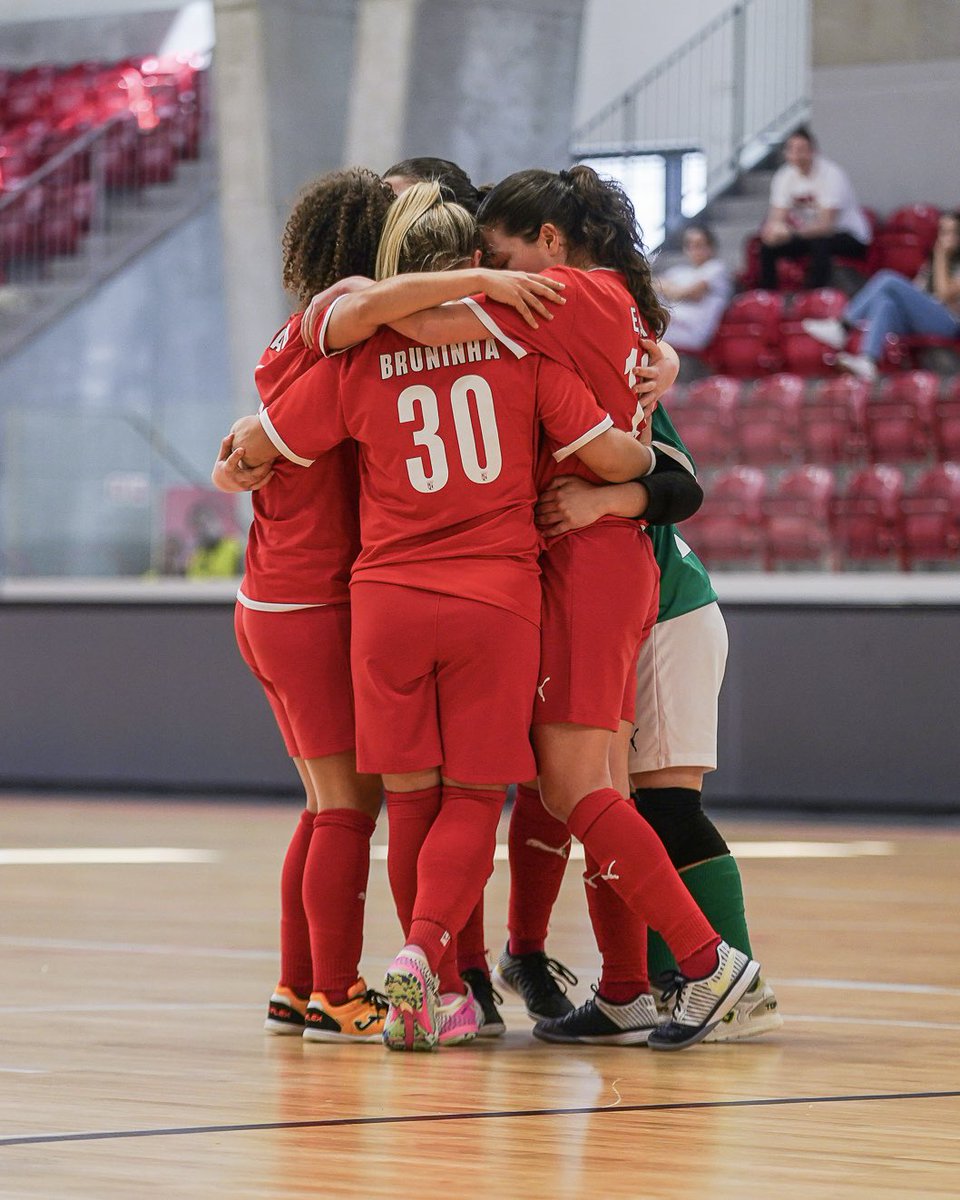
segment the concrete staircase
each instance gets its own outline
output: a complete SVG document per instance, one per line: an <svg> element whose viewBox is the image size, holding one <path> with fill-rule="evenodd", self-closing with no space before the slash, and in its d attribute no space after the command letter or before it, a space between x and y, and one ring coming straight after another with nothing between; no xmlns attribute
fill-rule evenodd
<svg viewBox="0 0 960 1200"><path fill-rule="evenodd" d="M766 214L769 203L770 182L773 174L772 169L756 168L741 176L734 188L714 200L699 216L712 228L717 240L717 254L736 275L744 265L744 244L747 238L757 232ZM657 259L657 269L662 270L683 260L678 243L664 247Z"/></svg>

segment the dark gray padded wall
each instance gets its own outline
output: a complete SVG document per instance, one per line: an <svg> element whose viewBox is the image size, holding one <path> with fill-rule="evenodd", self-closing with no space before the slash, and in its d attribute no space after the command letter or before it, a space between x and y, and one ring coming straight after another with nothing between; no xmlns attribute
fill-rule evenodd
<svg viewBox="0 0 960 1200"><path fill-rule="evenodd" d="M240 792L298 789L265 700L241 661L233 641L231 608L218 604L0 605L0 655L5 683L0 711L0 786L43 785L213 789ZM960 757L960 609L761 608L726 605L732 652L721 704L721 769L707 781L707 800L718 807L745 801L775 811L786 805L843 806L867 812L899 807L959 810Z"/></svg>

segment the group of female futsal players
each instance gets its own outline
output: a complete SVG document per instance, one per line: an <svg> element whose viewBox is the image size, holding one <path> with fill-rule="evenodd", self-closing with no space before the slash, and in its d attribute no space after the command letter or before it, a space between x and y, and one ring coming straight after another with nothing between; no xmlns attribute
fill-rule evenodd
<svg viewBox="0 0 960 1200"><path fill-rule="evenodd" d="M545 1040L635 1043L676 1050L710 1036L742 1036L779 1025L776 1002L747 952L740 879L725 844L699 808L699 782L715 761L715 707L723 654L712 654L713 747L668 749L666 735L641 748L630 734L675 718L668 708L634 720L638 655L663 610L649 522L662 526L661 562L677 559L670 617L688 616L716 601L700 567L664 523L690 515L701 497L681 444L662 409L647 423L643 413L675 377L675 355L656 341L666 328L628 199L590 170L520 172L487 192L476 215L447 198L458 189L470 205L469 183L444 164L405 163L386 173L401 199L368 171L343 171L318 181L299 202L284 233L284 280L305 306L272 341L256 370L262 408L225 437L213 479L226 490L251 489L255 513L237 608L237 635L243 655L264 686L305 786L308 804L288 849L282 876L281 979L271 1001L266 1027L316 1040L383 1040L393 1049L424 1049L502 1032L483 947L482 899L508 783L520 782L511 825L510 940L498 964L498 979L521 993ZM557 979L568 973L545 954L544 939L572 834L584 844L586 894L604 968L594 999L574 1010ZM389 820L388 874L406 942L386 973L383 996L359 976L365 888L382 778ZM647 971L648 924L672 954L671 973L654 992ZM688 877L715 864L708 891L719 903L697 905ZM627 754L645 798L631 804ZM407 185L439 168L450 182ZM682 579L688 560L707 597ZM497 269L480 270L481 250Z"/></svg>

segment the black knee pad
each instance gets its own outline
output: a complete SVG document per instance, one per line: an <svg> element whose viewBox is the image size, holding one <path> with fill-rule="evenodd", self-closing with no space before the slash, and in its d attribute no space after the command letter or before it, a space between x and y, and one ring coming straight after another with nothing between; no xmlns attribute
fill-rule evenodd
<svg viewBox="0 0 960 1200"><path fill-rule="evenodd" d="M729 849L722 836L702 809L700 792L684 788L637 789L632 795L637 811L651 826L661 839L674 866L678 870L697 863L729 854Z"/></svg>

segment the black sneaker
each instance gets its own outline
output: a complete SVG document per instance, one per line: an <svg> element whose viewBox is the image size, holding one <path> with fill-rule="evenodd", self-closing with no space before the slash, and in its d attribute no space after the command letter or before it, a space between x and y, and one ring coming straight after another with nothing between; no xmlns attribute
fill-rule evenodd
<svg viewBox="0 0 960 1200"><path fill-rule="evenodd" d="M629 1045L646 1043L652 1031L657 1028L659 1021L655 1000L650 993L642 994L626 1004L616 1004L603 998L594 987L594 996L584 1004L560 1018L539 1021L534 1027L534 1037L549 1042Z"/></svg>
<svg viewBox="0 0 960 1200"><path fill-rule="evenodd" d="M567 998L565 983L576 986L578 978L558 961L547 957L543 951L520 955L511 955L507 945L493 970L496 983L519 995L524 1001L527 1014L533 1021L548 1020L564 1016L574 1010L573 1003Z"/></svg>
<svg viewBox="0 0 960 1200"><path fill-rule="evenodd" d="M477 968L471 968L461 972L461 977L471 988L474 998L479 1004L483 1013L483 1021L478 1030L478 1037L498 1037L505 1033L505 1025L496 1004L503 1004L503 998L493 986L489 976Z"/></svg>

